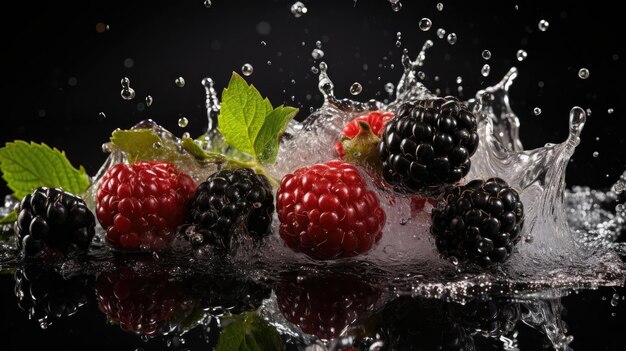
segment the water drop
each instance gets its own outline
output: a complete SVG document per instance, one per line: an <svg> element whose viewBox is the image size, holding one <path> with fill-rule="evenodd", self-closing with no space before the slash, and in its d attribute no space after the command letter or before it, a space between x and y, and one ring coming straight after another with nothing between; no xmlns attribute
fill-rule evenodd
<svg viewBox="0 0 626 351"><path fill-rule="evenodd" d="M456 78L456 82L457 84L461 84L463 80L461 76L457 76Z"/></svg>
<svg viewBox="0 0 626 351"><path fill-rule="evenodd" d="M262 46L267 46L267 43L264 41L262 41L260 42Z"/></svg>
<svg viewBox="0 0 626 351"><path fill-rule="evenodd" d="M596 158L599 156L599 152L598 151L594 151L592 154L593 157Z"/></svg>
<svg viewBox="0 0 626 351"><path fill-rule="evenodd" d="M313 58L313 59L318 60L324 57L324 53L321 49L317 49L317 48L313 50L311 54Z"/></svg>
<svg viewBox="0 0 626 351"><path fill-rule="evenodd" d="M361 84L357 82L355 82L351 85L350 89L350 93L353 95L358 95L362 92L362 88L363 89Z"/></svg>
<svg viewBox="0 0 626 351"><path fill-rule="evenodd" d="M549 27L549 22L543 19L539 21L538 26L539 30L543 32L545 32Z"/></svg>
<svg viewBox="0 0 626 351"><path fill-rule="evenodd" d="M614 113L614 109L613 108L609 108L607 111L608 114L613 114Z"/></svg>
<svg viewBox="0 0 626 351"><path fill-rule="evenodd" d="M520 62L524 61L527 57L528 55L526 51L521 49L517 51L516 56L517 60Z"/></svg>
<svg viewBox="0 0 626 351"><path fill-rule="evenodd" d="M589 70L585 68L581 68L578 73L579 78L583 79L587 79L588 78L590 74Z"/></svg>
<svg viewBox="0 0 626 351"><path fill-rule="evenodd" d="M441 12L442 10L443 12L444 4L442 3L437 3L436 6L437 10Z"/></svg>
<svg viewBox="0 0 626 351"><path fill-rule="evenodd" d="M135 91L130 86L130 80L126 77L124 77L121 81L122 90L120 94L123 99L126 100L130 100L134 99L135 95Z"/></svg>
<svg viewBox="0 0 626 351"><path fill-rule="evenodd" d="M175 79L175 83L177 86L181 88L185 86L185 81L183 77L179 77Z"/></svg>
<svg viewBox="0 0 626 351"><path fill-rule="evenodd" d="M432 23L430 19L428 18L422 18L419 22L419 28L423 31L427 31L431 29Z"/></svg>
<svg viewBox="0 0 626 351"><path fill-rule="evenodd" d="M185 128L188 124L188 119L185 117L180 117L178 121L178 126L182 128Z"/></svg>
<svg viewBox="0 0 626 351"><path fill-rule="evenodd" d="M540 115L542 112L541 108L537 107L536 106L533 110L533 114L536 116Z"/></svg>
<svg viewBox="0 0 626 351"><path fill-rule="evenodd" d="M293 17L298 18L300 17L308 12L308 10L304 4L302 2L298 1L291 6L291 13L295 16Z"/></svg>
<svg viewBox="0 0 626 351"><path fill-rule="evenodd" d="M395 87L393 83L389 82L385 84L384 88L386 92L390 95L393 95Z"/></svg>
<svg viewBox="0 0 626 351"><path fill-rule="evenodd" d="M247 63L242 66L241 70L244 76L248 76L252 75L253 71L253 67L251 64Z"/></svg>
<svg viewBox="0 0 626 351"><path fill-rule="evenodd" d="M445 29L441 28L437 29L436 33L438 37L438 38L443 39L444 39L446 33Z"/></svg>
<svg viewBox="0 0 626 351"><path fill-rule="evenodd" d="M191 136L189 132L185 132L182 134L182 138L190 138Z"/></svg>
<svg viewBox="0 0 626 351"><path fill-rule="evenodd" d="M153 99L151 95L147 95L145 99L146 105L146 106L150 107L152 105L153 101Z"/></svg>
<svg viewBox="0 0 626 351"><path fill-rule="evenodd" d="M389 0L390 3L393 11L396 12L400 11L402 8L402 3L398 0Z"/></svg>
<svg viewBox="0 0 626 351"><path fill-rule="evenodd" d="M424 80L426 76L426 75L423 71L419 71L417 74L419 79Z"/></svg>
<svg viewBox="0 0 626 351"><path fill-rule="evenodd" d="M483 77L487 77L490 73L490 66L489 64L485 64L481 69L481 74Z"/></svg>
<svg viewBox="0 0 626 351"><path fill-rule="evenodd" d="M211 0L205 0L204 3L205 8L210 8L212 4Z"/></svg>
<svg viewBox="0 0 626 351"><path fill-rule="evenodd" d="M272 64L272 63L269 59L267 62L268 67L269 66L273 65Z"/></svg>
<svg viewBox="0 0 626 351"><path fill-rule="evenodd" d="M485 60L489 60L491 57L491 52L488 50L483 50L482 54L482 58Z"/></svg>
<svg viewBox="0 0 626 351"><path fill-rule="evenodd" d="M452 45L454 45L456 43L457 39L457 35L454 33L449 33L447 37L447 42Z"/></svg>
<svg viewBox="0 0 626 351"><path fill-rule="evenodd" d="M319 69L317 67L313 66L312 65L311 69L310 69L313 74L317 74L319 73Z"/></svg>
<svg viewBox="0 0 626 351"><path fill-rule="evenodd" d="M396 44L396 47L400 48L402 44L400 40L396 41L395 46Z"/></svg>
<svg viewBox="0 0 626 351"><path fill-rule="evenodd" d="M321 49L322 47L322 42L318 40L315 44L318 49Z"/></svg>
<svg viewBox="0 0 626 351"><path fill-rule="evenodd" d="M591 116L592 112L593 111L589 108L587 108L586 111L587 116Z"/></svg>
<svg viewBox="0 0 626 351"><path fill-rule="evenodd" d="M100 112L99 111L98 116L100 119L104 119L106 118L106 114L104 112Z"/></svg>

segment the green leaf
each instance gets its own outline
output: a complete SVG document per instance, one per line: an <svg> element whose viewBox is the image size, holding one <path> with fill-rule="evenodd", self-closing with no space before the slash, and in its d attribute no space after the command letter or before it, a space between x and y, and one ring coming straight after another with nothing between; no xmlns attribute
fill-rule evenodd
<svg viewBox="0 0 626 351"><path fill-rule="evenodd" d="M1 219L0 220L0 225L3 225L12 223L16 221L18 216L16 210L11 211L11 212Z"/></svg>
<svg viewBox="0 0 626 351"><path fill-rule="evenodd" d="M78 169L74 168L66 157L65 153L55 148L51 148L45 144L29 143L18 140L7 144L0 151L0 169L3 179L7 182L7 186L14 192L14 196L19 199L32 192L33 189L44 186L49 187L59 187L71 193L80 194L84 192L90 184L90 180L85 170L82 166Z"/></svg>
<svg viewBox="0 0 626 351"><path fill-rule="evenodd" d="M253 312L246 312L239 315L233 316L229 324L222 329L215 351L265 351L269 350L276 351L280 351L284 350L284 345L277 331L266 321Z"/></svg>
<svg viewBox="0 0 626 351"><path fill-rule="evenodd" d="M298 110L294 108L280 106L274 110L268 99L264 99L254 86L249 84L234 71L229 84L222 94L221 110L218 119L218 129L228 144L240 151L248 154L262 164L269 164L275 161L278 148L278 142L288 123L296 114Z"/></svg>
<svg viewBox="0 0 626 351"><path fill-rule="evenodd" d="M207 161L217 163L223 163L227 160L222 154L217 153L203 150L193 139L186 137L182 138L182 144L183 148L197 159L203 161Z"/></svg>
<svg viewBox="0 0 626 351"><path fill-rule="evenodd" d="M163 139L153 131L148 129L138 129L134 130L117 130L113 132L111 139L112 143L126 153L130 162L141 161L159 161L170 162L176 165L185 165L190 167L197 164L196 158L190 153L180 149L178 145L174 141Z"/></svg>

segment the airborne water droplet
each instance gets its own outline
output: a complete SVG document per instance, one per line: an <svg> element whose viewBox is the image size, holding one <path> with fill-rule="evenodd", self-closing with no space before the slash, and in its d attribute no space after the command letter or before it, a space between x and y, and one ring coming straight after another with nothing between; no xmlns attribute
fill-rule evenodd
<svg viewBox="0 0 626 351"><path fill-rule="evenodd" d="M457 84L461 84L463 80L461 76L457 76L456 78L456 82Z"/></svg>
<svg viewBox="0 0 626 351"><path fill-rule="evenodd" d="M451 33L447 35L447 40L449 44L454 45L456 43L457 39L457 35L455 33Z"/></svg>
<svg viewBox="0 0 626 351"><path fill-rule="evenodd" d="M353 95L359 95L362 91L362 86L359 82L355 82L351 85L350 89L350 93Z"/></svg>
<svg viewBox="0 0 626 351"><path fill-rule="evenodd" d="M247 63L246 63L242 66L241 70L244 76L248 76L252 75L253 71L253 67L251 64Z"/></svg>
<svg viewBox="0 0 626 351"><path fill-rule="evenodd" d="M443 39L444 39L446 33L445 29L441 28L439 28L436 33L438 37L438 38Z"/></svg>
<svg viewBox="0 0 626 351"><path fill-rule="evenodd" d="M211 0L205 0L204 3L205 8L210 8L212 4Z"/></svg>
<svg viewBox="0 0 626 351"><path fill-rule="evenodd" d="M319 69L317 67L313 66L312 65L311 69L310 69L313 74L317 74L319 73Z"/></svg>
<svg viewBox="0 0 626 351"><path fill-rule="evenodd" d="M539 30L543 32L545 32L549 27L549 22L543 19L539 21L538 26Z"/></svg>
<svg viewBox="0 0 626 351"><path fill-rule="evenodd" d="M482 68L481 70L481 74L483 77L487 77L490 73L490 66L489 64L485 64Z"/></svg>
<svg viewBox="0 0 626 351"><path fill-rule="evenodd" d="M578 73L579 78L583 79L587 79L588 78L590 74L589 70L585 68L581 68Z"/></svg>
<svg viewBox="0 0 626 351"><path fill-rule="evenodd" d="M524 61L527 57L528 55L526 51L521 49L517 51L516 57L519 62L520 62Z"/></svg>
<svg viewBox="0 0 626 351"><path fill-rule="evenodd" d="M436 6L437 10L441 12L442 10L443 12L444 4L442 3L437 3Z"/></svg>
<svg viewBox="0 0 626 351"><path fill-rule="evenodd" d="M121 81L122 90L120 94L123 99L126 100L130 100L134 99L135 95L135 91L130 86L130 80L126 77L124 77Z"/></svg>
<svg viewBox="0 0 626 351"><path fill-rule="evenodd" d="M311 54L313 58L313 59L317 60L323 58L324 54L324 53L321 49L317 49L317 48L313 50Z"/></svg>
<svg viewBox="0 0 626 351"><path fill-rule="evenodd" d="M103 112L99 112L98 117L102 119L105 119L106 118L106 114Z"/></svg>
<svg viewBox="0 0 626 351"><path fill-rule="evenodd" d="M182 128L185 128L188 124L188 119L185 117L180 117L178 121L178 126Z"/></svg>
<svg viewBox="0 0 626 351"><path fill-rule="evenodd" d="M533 110L533 114L536 116L540 115L542 112L541 108L537 107L536 106Z"/></svg>
<svg viewBox="0 0 626 351"><path fill-rule="evenodd" d="M491 52L488 50L483 50L482 54L482 58L486 60L489 60L491 57Z"/></svg>
<svg viewBox="0 0 626 351"><path fill-rule="evenodd" d="M613 108L609 108L607 111L608 114L613 114L614 110Z"/></svg>
<svg viewBox="0 0 626 351"><path fill-rule="evenodd" d="M322 47L322 42L318 40L315 44L318 49L321 49Z"/></svg>
<svg viewBox="0 0 626 351"><path fill-rule="evenodd" d="M422 18L419 22L419 28L423 31L427 31L431 28L432 24L431 20L428 18Z"/></svg>
<svg viewBox="0 0 626 351"><path fill-rule="evenodd" d="M146 105L148 107L150 107L152 105L153 101L153 99L151 95L147 95L145 99Z"/></svg>
<svg viewBox="0 0 626 351"><path fill-rule="evenodd" d="M391 4L392 10L395 12L397 12L401 10L402 8L402 3L398 0L388 0Z"/></svg>
<svg viewBox="0 0 626 351"><path fill-rule="evenodd" d="M417 74L419 79L424 80L426 76L426 75L423 71L419 71Z"/></svg>
<svg viewBox="0 0 626 351"><path fill-rule="evenodd" d="M298 18L300 17L308 12L308 10L304 4L302 2L298 1L291 6L291 13L295 16L293 17Z"/></svg>
<svg viewBox="0 0 626 351"><path fill-rule="evenodd" d="M393 83L389 82L385 84L384 88L386 92L390 95L393 95L394 91L395 88Z"/></svg>
<svg viewBox="0 0 626 351"><path fill-rule="evenodd" d="M592 154L593 157L596 158L599 156L599 152L598 151L594 151Z"/></svg>
<svg viewBox="0 0 626 351"><path fill-rule="evenodd" d="M179 77L175 79L175 84L179 87L181 88L185 86L185 79L183 77Z"/></svg>

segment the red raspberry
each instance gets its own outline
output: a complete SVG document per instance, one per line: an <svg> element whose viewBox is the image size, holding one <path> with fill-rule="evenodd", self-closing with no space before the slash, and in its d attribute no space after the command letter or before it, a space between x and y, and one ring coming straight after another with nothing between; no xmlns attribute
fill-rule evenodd
<svg viewBox="0 0 626 351"><path fill-rule="evenodd" d="M179 172L175 167L168 163L158 162L139 162L131 165L119 164L108 169L98 188L96 212L98 219L102 226L107 232L106 241L115 248L126 251L134 251L144 247L158 251L166 247L168 243L173 240L176 228L182 224L186 217L189 203L195 192L197 185L188 175Z"/></svg>
<svg viewBox="0 0 626 351"><path fill-rule="evenodd" d="M359 133L360 129L358 122L362 121L368 123L372 131L376 136L380 137L383 131L385 124L394 117L393 113L374 111L376 112L371 112L366 115L358 116L347 124L343 129L341 138L346 137L352 139ZM338 155L342 158L344 157L344 152L342 142L338 141L335 146Z"/></svg>
<svg viewBox="0 0 626 351"><path fill-rule="evenodd" d="M355 256L367 252L381 238L386 216L380 205L379 200L374 192L367 190L365 181L354 166L341 161L330 161L325 163L299 169L283 178L277 194L277 207L278 217L281 223L279 231L281 237L289 247L296 251L300 251L316 259L331 259Z"/></svg>

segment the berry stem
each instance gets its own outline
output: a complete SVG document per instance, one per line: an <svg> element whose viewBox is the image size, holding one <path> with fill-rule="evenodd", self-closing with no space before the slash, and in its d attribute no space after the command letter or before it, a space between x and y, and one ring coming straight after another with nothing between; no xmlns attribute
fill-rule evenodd
<svg viewBox="0 0 626 351"><path fill-rule="evenodd" d="M258 174L264 175L269 180L273 187L277 187L281 184L277 179L272 176L265 170L261 164L255 161L243 161L232 158L227 157L226 162L229 167L244 168L249 168L253 170Z"/></svg>

